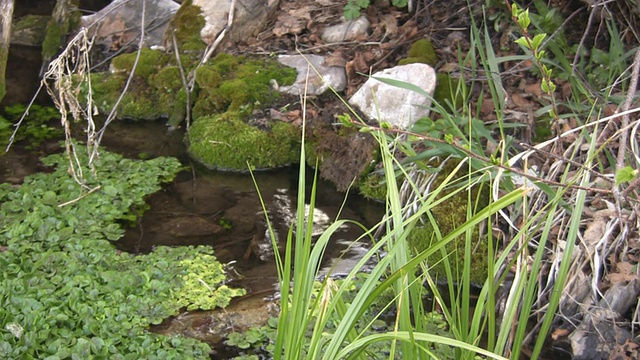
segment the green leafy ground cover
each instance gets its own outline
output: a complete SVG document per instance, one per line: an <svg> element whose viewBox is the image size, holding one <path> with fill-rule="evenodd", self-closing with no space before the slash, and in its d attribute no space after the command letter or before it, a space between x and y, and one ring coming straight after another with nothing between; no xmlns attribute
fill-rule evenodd
<svg viewBox="0 0 640 360"><path fill-rule="evenodd" d="M88 188L101 188L89 194L76 183L67 172L67 159L62 155L53 155L43 159L45 165L58 167L50 174L40 173L26 178L18 189L7 184L0 185L0 298L0 353L14 359L205 359L209 357L209 346L192 339L155 335L147 331L149 324L157 324L185 307L207 309L227 305L231 297L241 295L243 291L222 285L225 279L223 267L206 247L157 248L150 254L137 256L117 251L110 240L118 240L124 231L118 222L131 219L131 209L143 206L145 196L160 189L160 184L172 178L181 168L181 164L173 158L158 158L146 161L129 160L105 151L96 163L98 178L91 177L89 169L84 169ZM59 205L75 200L66 206Z"/></svg>

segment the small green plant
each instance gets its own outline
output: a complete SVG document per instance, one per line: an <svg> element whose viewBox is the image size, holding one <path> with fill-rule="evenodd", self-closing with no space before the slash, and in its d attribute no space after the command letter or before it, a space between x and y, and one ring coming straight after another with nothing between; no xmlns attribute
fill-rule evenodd
<svg viewBox="0 0 640 360"><path fill-rule="evenodd" d="M55 108L37 105L31 105L26 115L27 107L19 104L10 106L4 108L3 113L0 117L0 141L1 153L4 153L5 149L8 144L18 122L25 115L23 121L14 138L14 142L24 142L27 149L34 149L41 145L44 141L62 137L63 132L61 128L52 126L52 121L60 119L60 115Z"/></svg>
<svg viewBox="0 0 640 360"><path fill-rule="evenodd" d="M361 11L369 7L370 5L370 0L349 0L347 4L344 7L344 17L348 20L352 20L357 18L361 15ZM398 7L406 7L408 3L408 0L392 0L392 5Z"/></svg>
<svg viewBox="0 0 640 360"><path fill-rule="evenodd" d="M229 220L223 217L219 220L219 224L223 229L227 230L231 230L233 227L233 223Z"/></svg>

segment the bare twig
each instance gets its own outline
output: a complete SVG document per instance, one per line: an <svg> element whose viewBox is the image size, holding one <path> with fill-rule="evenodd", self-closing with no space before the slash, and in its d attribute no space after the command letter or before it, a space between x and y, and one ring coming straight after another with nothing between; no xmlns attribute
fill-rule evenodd
<svg viewBox="0 0 640 360"><path fill-rule="evenodd" d="M230 6L227 23L225 27L215 40L213 44L208 47L199 64L190 72L189 77L189 87L190 91L193 91L195 87L195 76L197 69L206 63L209 59L220 43L222 41L233 24L234 14L235 10L236 0L232 0Z"/></svg>
<svg viewBox="0 0 640 360"><path fill-rule="evenodd" d="M77 198L64 203L58 205L59 208L61 208L74 203L80 200L94 192L102 188L100 187L102 186L98 186L96 187L91 189L86 193L83 194Z"/></svg>
<svg viewBox="0 0 640 360"><path fill-rule="evenodd" d="M185 117L186 129L188 135L190 128L190 116L191 118L190 109L191 103L190 99L191 91L188 85L183 66L182 65L181 60L179 55L179 51L177 41L175 34L175 29L172 29L172 39L176 60L181 77L181 79L186 95Z"/></svg>
<svg viewBox="0 0 640 360"><path fill-rule="evenodd" d="M629 86L625 100L622 107L621 129L623 129L618 144L618 151L616 161L616 173L625 167L625 163L627 147L627 143L629 138L629 132L627 129L629 126L630 120L628 112L630 109L635 96L638 82L638 77L640 73L640 48L636 52L632 69L632 73ZM621 210L623 198L622 198L618 184L614 188L613 192L619 212Z"/></svg>
<svg viewBox="0 0 640 360"><path fill-rule="evenodd" d="M207 62L217 47L222 41L233 25L236 1L237 0L232 0L231 2L226 26L224 28L213 43L208 47L206 52L202 59L200 64L203 64Z"/></svg>

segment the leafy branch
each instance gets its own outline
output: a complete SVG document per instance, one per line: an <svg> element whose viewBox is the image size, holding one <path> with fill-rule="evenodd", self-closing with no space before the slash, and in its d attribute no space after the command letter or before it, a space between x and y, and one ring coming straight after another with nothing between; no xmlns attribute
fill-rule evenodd
<svg viewBox="0 0 640 360"><path fill-rule="evenodd" d="M511 13L512 19L519 29L522 35L519 39L515 40L516 43L529 50L532 54L536 65L539 69L542 77L541 82L541 89L549 98L551 102L551 108L548 113L553 119L552 127L557 135L558 126L560 119L558 115L558 110L555 95L556 86L552 78L552 69L546 66L542 61L547 52L543 48L543 42L548 35L545 33L541 33L532 37L528 30L531 23L528 9L522 9L516 3L511 4L508 0L504 0Z"/></svg>

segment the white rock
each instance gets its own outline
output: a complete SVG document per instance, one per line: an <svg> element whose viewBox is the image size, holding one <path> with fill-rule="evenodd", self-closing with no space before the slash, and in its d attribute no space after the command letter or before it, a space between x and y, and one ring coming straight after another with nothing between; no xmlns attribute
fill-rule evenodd
<svg viewBox="0 0 640 360"><path fill-rule="evenodd" d="M362 16L357 19L330 26L322 30L320 36L322 40L328 43L333 43L356 40L361 37L367 34L370 26L370 23L365 16Z"/></svg>
<svg viewBox="0 0 640 360"><path fill-rule="evenodd" d="M279 86L278 91L294 95L300 95L305 93L305 85L307 95L319 95L332 88L336 91L341 91L345 89L347 81L344 68L335 66L326 66L324 58L318 55L283 55L278 57L278 61L282 64L297 69L297 77L295 83L289 86Z"/></svg>
<svg viewBox="0 0 640 360"><path fill-rule="evenodd" d="M247 38L254 35L259 31L263 29L268 19L277 9L280 0L238 0L235 5L233 24L230 36L233 41L245 40ZM199 6L205 19L205 25L201 31L201 36L204 42L211 45L227 25L231 0L193 0L193 5Z"/></svg>
<svg viewBox="0 0 640 360"><path fill-rule="evenodd" d="M362 111L368 117L375 120L388 122L393 126L400 129L408 129L420 118L429 115L430 98L424 96L414 91L395 86L389 85L374 78L382 78L392 79L411 84L423 90L432 96L434 92L436 83L436 75L434 69L429 65L418 63L398 66L375 73L350 99L349 103Z"/></svg>

